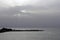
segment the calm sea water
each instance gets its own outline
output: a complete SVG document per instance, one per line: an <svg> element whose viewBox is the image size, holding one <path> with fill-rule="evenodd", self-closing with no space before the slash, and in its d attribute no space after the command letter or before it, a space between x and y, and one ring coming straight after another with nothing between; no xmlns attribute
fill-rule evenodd
<svg viewBox="0 0 60 40"><path fill-rule="evenodd" d="M12 32L0 33L0 40L60 40L60 29L58 28L40 28L45 30L46 31L38 32Z"/></svg>

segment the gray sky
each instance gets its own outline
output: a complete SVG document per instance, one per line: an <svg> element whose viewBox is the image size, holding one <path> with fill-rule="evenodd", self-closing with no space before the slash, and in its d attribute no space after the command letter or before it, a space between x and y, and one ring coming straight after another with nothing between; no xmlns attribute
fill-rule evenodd
<svg viewBox="0 0 60 40"><path fill-rule="evenodd" d="M12 27L12 26L15 27L38 27L36 28L41 27L59 27L60 25L60 0L0 0L0 25L3 26L7 26L5 25Z"/></svg>

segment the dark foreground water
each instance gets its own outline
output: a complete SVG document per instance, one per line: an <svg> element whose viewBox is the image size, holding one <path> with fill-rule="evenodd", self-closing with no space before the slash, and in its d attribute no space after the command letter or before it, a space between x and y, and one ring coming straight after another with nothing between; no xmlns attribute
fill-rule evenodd
<svg viewBox="0 0 60 40"><path fill-rule="evenodd" d="M60 40L60 29L58 28L40 28L45 30L46 31L38 32L12 32L0 33L0 40Z"/></svg>

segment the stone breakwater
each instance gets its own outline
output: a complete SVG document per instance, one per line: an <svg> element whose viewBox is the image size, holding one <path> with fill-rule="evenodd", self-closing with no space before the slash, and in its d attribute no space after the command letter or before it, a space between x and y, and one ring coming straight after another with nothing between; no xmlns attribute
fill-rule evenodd
<svg viewBox="0 0 60 40"><path fill-rule="evenodd" d="M1 30L0 28L0 33L8 32L13 31L45 31L43 30L17 30L13 29L3 28Z"/></svg>

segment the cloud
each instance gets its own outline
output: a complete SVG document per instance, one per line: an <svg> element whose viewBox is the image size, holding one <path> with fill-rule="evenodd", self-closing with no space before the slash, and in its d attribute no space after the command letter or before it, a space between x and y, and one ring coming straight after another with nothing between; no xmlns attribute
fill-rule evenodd
<svg viewBox="0 0 60 40"><path fill-rule="evenodd" d="M6 7L6 8L18 6L22 6L26 6L26 10L28 8L29 10L31 5L33 8L30 9L43 9L43 10L46 9L58 9L59 8L60 10L59 6L60 8L60 0L28 0L29 1L26 5L23 5L23 2L22 5L17 5L21 3L19 2L18 4L15 2L20 0L0 0L0 7ZM28 1L26 0L24 0L26 1ZM24 2L24 4L25 4L25 3Z"/></svg>
<svg viewBox="0 0 60 40"><path fill-rule="evenodd" d="M0 0L0 13L1 15L5 15L6 16L6 15L9 15L12 16L12 15L19 13L23 15L24 14L25 15L25 14L29 14L29 15L34 13L34 14L42 14L43 12L45 14L48 13L48 14L52 14L52 13L60 13L59 9L60 10L60 1L59 0L34 0L32 1L32 0L30 0L30 2L27 5L20 5L19 6L14 3L14 0ZM25 10L25 12L22 11ZM12 7L12 6L14 6ZM31 3L30 3L31 2Z"/></svg>
<svg viewBox="0 0 60 40"><path fill-rule="evenodd" d="M35 0L35 1L34 0L29 2L33 2L34 1L34 3L30 3L29 5L24 5L24 6L23 5L22 6L18 6L14 4L13 2L10 2L10 0L9 1L7 0L6 1L1 0L2 2L1 3L4 3L0 5L5 5L4 7L0 7L1 10L0 10L0 15L3 15L4 16L4 15L6 16L9 15L9 16L12 16L18 14L18 13L22 15L27 15L27 14L29 15L34 13L34 14L40 14L41 15L41 14L54 14L54 13L60 13L59 9L60 10L60 7L59 7L60 5L59 4L60 4L60 1L59 0ZM7 7L5 7L6 6L10 5L11 7L7 8ZM13 5L15 5L13 8L11 5L13 3ZM8 1L8 3L6 3ZM25 12L23 12L24 10ZM10 3L12 3L10 4ZM12 0L11 0L12 1ZM5 4L6 4L6 5ZM4 8L5 7L5 8Z"/></svg>
<svg viewBox="0 0 60 40"><path fill-rule="evenodd" d="M0 7L3 7L8 8L12 6L12 7L15 6L15 5L12 0L0 0Z"/></svg>
<svg viewBox="0 0 60 40"><path fill-rule="evenodd" d="M0 24L4 24L13 25L17 25L25 27L26 25L26 27L31 26L29 27L38 26L36 27L45 26L43 27L48 26L60 26L59 23L60 25L60 0L32 0L26 5L19 5L15 3L13 2L15 1L9 0L0 0L0 17L1 21L0 19ZM17 16L19 16L18 19L17 18L16 20ZM17 22L18 24L15 23ZM18 21L16 21L17 19ZM26 15L27 15L27 16L26 17ZM12 17L13 16L15 17Z"/></svg>
<svg viewBox="0 0 60 40"><path fill-rule="evenodd" d="M27 15L31 15L31 13L27 10L25 6L14 6L16 7L4 8L3 10L3 7L1 11L0 9L0 16L9 16L20 15L24 15L22 16Z"/></svg>

